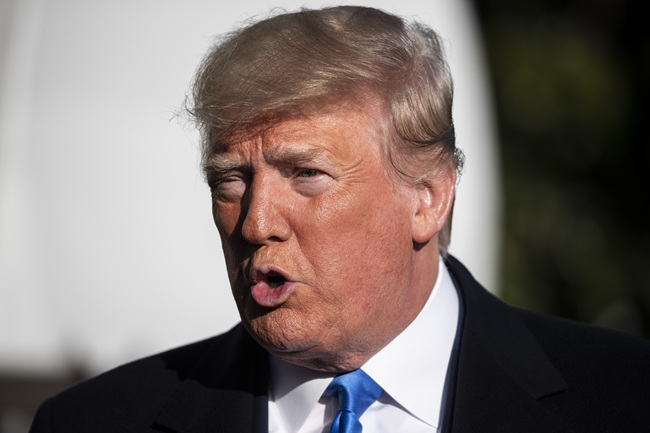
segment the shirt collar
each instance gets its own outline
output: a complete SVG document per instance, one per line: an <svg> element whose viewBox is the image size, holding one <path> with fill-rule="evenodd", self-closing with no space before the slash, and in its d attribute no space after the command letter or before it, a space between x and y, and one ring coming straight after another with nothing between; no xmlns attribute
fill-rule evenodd
<svg viewBox="0 0 650 433"><path fill-rule="evenodd" d="M363 370L373 378L396 402L413 415L432 426L438 428L448 366L458 325L459 303L457 292L445 265L440 258L438 278L431 295L421 312L409 326L363 366Z"/></svg>
<svg viewBox="0 0 650 433"><path fill-rule="evenodd" d="M444 263L440 257L438 276L431 295L422 310L410 325L362 367L396 402L410 413L433 427L439 427L440 412L446 375L457 327L459 306L458 295ZM298 431L326 389L334 374L320 372L285 362L271 355L270 360L271 375L270 392L279 412L290 431Z"/></svg>
<svg viewBox="0 0 650 433"><path fill-rule="evenodd" d="M275 402L278 411L285 423L288 431L298 431L309 415L312 409L317 403L335 374L320 372L285 362L270 354L271 381L270 385L271 397Z"/></svg>

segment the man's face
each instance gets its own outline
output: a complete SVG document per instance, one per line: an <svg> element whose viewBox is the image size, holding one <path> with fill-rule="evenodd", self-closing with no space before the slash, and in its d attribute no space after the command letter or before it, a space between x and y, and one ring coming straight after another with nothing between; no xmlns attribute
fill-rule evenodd
<svg viewBox="0 0 650 433"><path fill-rule="evenodd" d="M416 189L392 178L380 148L382 137L376 117L358 109L337 107L320 115L279 122L252 137L231 140L209 158L206 169L212 191L214 219L220 234L232 289L244 325L257 341L269 351L288 361L323 370L345 370L356 368L403 330L419 311L426 300L433 283L422 279L414 269L415 250L412 235L412 221L418 202Z"/></svg>

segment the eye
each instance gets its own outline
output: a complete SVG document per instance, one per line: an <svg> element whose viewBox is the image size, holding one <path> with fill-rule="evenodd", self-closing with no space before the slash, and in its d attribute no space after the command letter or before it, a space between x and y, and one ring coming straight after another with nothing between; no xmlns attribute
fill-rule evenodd
<svg viewBox="0 0 650 433"><path fill-rule="evenodd" d="M244 195L246 188L246 182L242 177L234 175L213 178L209 180L209 185L214 199L222 201L230 201L239 200Z"/></svg>
<svg viewBox="0 0 650 433"><path fill-rule="evenodd" d="M239 178L233 177L226 177L228 178L223 178L216 181L215 183L215 187L217 187L220 185L233 182L240 180Z"/></svg>
<svg viewBox="0 0 650 433"><path fill-rule="evenodd" d="M292 182L296 191L305 196L316 196L321 194L326 191L331 179L326 172L312 168L297 168L294 172L294 176Z"/></svg>
<svg viewBox="0 0 650 433"><path fill-rule="evenodd" d="M297 176L298 177L305 178L309 178L317 176L322 173L324 173L319 170L315 169L302 169L298 171Z"/></svg>

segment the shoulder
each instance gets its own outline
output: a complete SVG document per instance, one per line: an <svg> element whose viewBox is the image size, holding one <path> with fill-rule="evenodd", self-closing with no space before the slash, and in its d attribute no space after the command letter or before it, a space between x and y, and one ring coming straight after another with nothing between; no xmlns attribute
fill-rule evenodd
<svg viewBox="0 0 650 433"><path fill-rule="evenodd" d="M471 323L478 325L473 327L476 333L490 332L492 334L509 335L509 331L520 323L525 325L539 345L545 349L560 366L568 362L577 362L586 366L598 364L630 365L640 360L647 360L650 355L650 341L631 335L616 331L561 318L533 312L508 305L485 290L459 261L450 256L447 260L447 264L458 283ZM634 353L637 355L622 360L621 353ZM650 369L650 362L645 368Z"/></svg>
<svg viewBox="0 0 650 433"><path fill-rule="evenodd" d="M131 396L137 398L153 395L164 395L167 390L174 387L194 371L204 358L211 356L219 359L232 353L233 346L238 344L238 336L243 331L239 326L226 333L217 336L160 353L125 364L81 383L61 393L58 397L62 400L70 398L83 399L93 396L93 399L107 399L119 393L121 399Z"/></svg>
<svg viewBox="0 0 650 433"><path fill-rule="evenodd" d="M463 318L459 342L454 409L454 423L465 426L467 431L583 431L588 432L617 431L634 432L646 431L650 418L647 408L650 385L650 342L618 332L519 309L506 304L489 293L475 280L464 266L451 256L446 261L462 300ZM477 419L472 416L479 412L492 415ZM511 429L504 428L504 420Z"/></svg>
<svg viewBox="0 0 650 433"><path fill-rule="evenodd" d="M556 368L567 378L607 373L602 386L615 386L618 379L636 377L645 382L650 381L650 341L616 331L521 309L506 304L489 293L474 279L466 268L451 256L448 260L448 265L458 281L464 299L471 330L492 347L502 345L510 347L522 344L522 340L530 335Z"/></svg>
<svg viewBox="0 0 650 433"><path fill-rule="evenodd" d="M47 400L39 409L30 432L58 431L57 425L65 426L64 431L105 431L125 431L124 426L129 425L135 431L147 431L151 426L151 422L173 393L188 376L193 375L208 358L213 358L218 362L237 363L228 359L237 354L237 346L243 344L245 330L239 325L224 334L128 363L80 383Z"/></svg>
<svg viewBox="0 0 650 433"><path fill-rule="evenodd" d="M566 381L566 388L561 395L541 401L547 408L569 420L574 420L576 425L590 425L591 431L645 431L650 418L648 392L650 388L650 341L615 331L526 311L518 310L525 323L552 363Z"/></svg>
<svg viewBox="0 0 650 433"><path fill-rule="evenodd" d="M650 413L647 409L650 380L650 341L615 331L524 310L507 305L486 291L457 260L450 258L448 263L462 298L465 311L460 348L460 364L459 383L465 386L457 392L464 400L474 402L482 389L486 396L494 395L495 387L499 387L499 398L511 405L534 401L577 431L644 431L650 421ZM502 377L497 384L493 377Z"/></svg>
<svg viewBox="0 0 650 433"><path fill-rule="evenodd" d="M615 388L620 385L628 387L628 392L641 385L646 386L650 385L650 341L616 331L523 310L515 309L522 318L538 343L542 346L553 363L565 376L574 382L580 381L581 385L588 386L595 391ZM596 374L600 377L600 381L592 381Z"/></svg>

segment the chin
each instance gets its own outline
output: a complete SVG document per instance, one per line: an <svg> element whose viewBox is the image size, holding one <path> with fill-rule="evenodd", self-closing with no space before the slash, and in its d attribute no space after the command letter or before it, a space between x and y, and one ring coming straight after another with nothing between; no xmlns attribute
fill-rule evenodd
<svg viewBox="0 0 650 433"><path fill-rule="evenodd" d="M299 356L303 353L308 352L320 343L318 334L307 328L299 321L294 320L291 314L281 309L273 309L273 310L244 321L244 325L253 338L263 347L268 351L279 356L283 354L291 356Z"/></svg>
<svg viewBox="0 0 650 433"><path fill-rule="evenodd" d="M283 361L315 370L336 373L352 371L361 367L369 358L365 353L342 347L330 347L323 343L322 339L314 338L314 333L304 328L290 333L284 332L274 332L266 326L262 326L258 323L253 322L247 328L254 339L267 351Z"/></svg>

